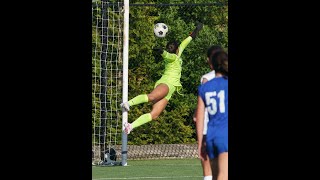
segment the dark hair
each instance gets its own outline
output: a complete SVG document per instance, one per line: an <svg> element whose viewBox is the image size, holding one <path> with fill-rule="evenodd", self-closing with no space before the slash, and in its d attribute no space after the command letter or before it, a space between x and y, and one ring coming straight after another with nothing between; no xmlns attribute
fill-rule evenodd
<svg viewBox="0 0 320 180"><path fill-rule="evenodd" d="M219 51L222 51L223 50L221 46L217 45L212 45L214 46L209 47L207 51L207 56L210 60L213 55L214 54Z"/></svg>
<svg viewBox="0 0 320 180"><path fill-rule="evenodd" d="M167 43L166 48L169 53L176 53L177 48L178 50L179 43L180 42L178 42L174 40L175 41L171 41Z"/></svg>
<svg viewBox="0 0 320 180"><path fill-rule="evenodd" d="M226 78L228 78L228 55L227 53L223 51L218 51L220 52L217 52L212 56L210 60L212 65L213 65L214 69L216 73L220 73Z"/></svg>

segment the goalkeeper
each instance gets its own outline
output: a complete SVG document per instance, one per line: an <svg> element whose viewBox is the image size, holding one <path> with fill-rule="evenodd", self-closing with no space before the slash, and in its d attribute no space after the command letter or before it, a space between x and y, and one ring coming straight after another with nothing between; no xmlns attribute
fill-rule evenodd
<svg viewBox="0 0 320 180"><path fill-rule="evenodd" d="M163 58L165 63L165 70L162 76L155 84L154 89L151 93L147 94L142 94L135 97L127 102L122 103L121 106L124 110L129 111L131 105L132 106L137 105L142 103L151 102L153 103L152 112L142 115L132 123L126 123L124 126L126 135L128 134L135 128L156 119L161 113L165 108L168 102L173 94L176 90L179 94L182 87L180 82L182 66L182 62L181 55L183 51L193 38L194 40L201 29L202 29L203 25L199 23L193 32L179 45L176 41L168 42L166 46L167 51L160 48L154 48L153 50L160 54Z"/></svg>

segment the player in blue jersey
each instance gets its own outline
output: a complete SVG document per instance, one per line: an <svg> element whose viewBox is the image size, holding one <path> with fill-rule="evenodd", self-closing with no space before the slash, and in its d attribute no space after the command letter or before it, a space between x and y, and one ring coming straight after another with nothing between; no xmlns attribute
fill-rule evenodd
<svg viewBox="0 0 320 180"><path fill-rule="evenodd" d="M199 157L203 160L207 158L201 149L203 141L204 113L206 108L208 112L209 118L206 140L206 148L210 161L213 162L212 160L216 157L218 157L218 175L217 180L228 180L228 55L223 50L214 54L211 59L211 62L215 71L215 78L209 81L202 85L198 89L198 102L196 116L197 121L196 122L198 142Z"/></svg>
<svg viewBox="0 0 320 180"><path fill-rule="evenodd" d="M216 179L217 177L217 159L216 157L213 163L211 163L213 166L211 169L210 161L206 152L206 142L207 124L209 120L208 114L207 110L205 110L204 115L204 121L203 136L203 140L202 147L204 154L207 158L205 160L201 160L201 164L202 164L204 180L209 180ZM215 72L211 63L211 58L215 53L223 50L222 47L216 45L212 45L214 46L209 47L207 51L207 61L209 66L211 70L210 72L203 75L200 80L201 84L203 84L211 80L215 77ZM194 113L194 117L193 118L195 123L196 121L196 113ZM212 168L215 171L213 172L212 173Z"/></svg>

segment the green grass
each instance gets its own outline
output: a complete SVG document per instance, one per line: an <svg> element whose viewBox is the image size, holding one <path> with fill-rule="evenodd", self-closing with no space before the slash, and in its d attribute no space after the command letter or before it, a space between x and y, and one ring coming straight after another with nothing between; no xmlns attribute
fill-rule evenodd
<svg viewBox="0 0 320 180"><path fill-rule="evenodd" d="M174 160L136 160L128 161L128 166L123 166L101 167L97 166L92 168L92 179L95 180L123 179L145 179L149 180L170 179L178 179L199 180L203 179L202 174L202 169L201 164L199 159L176 159Z"/></svg>

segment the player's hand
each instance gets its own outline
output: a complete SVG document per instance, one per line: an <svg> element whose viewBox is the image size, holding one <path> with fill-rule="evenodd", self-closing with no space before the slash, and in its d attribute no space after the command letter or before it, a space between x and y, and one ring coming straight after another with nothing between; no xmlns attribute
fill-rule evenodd
<svg viewBox="0 0 320 180"><path fill-rule="evenodd" d="M199 145L198 148L198 155L201 160L206 160L207 156L206 158L206 149L201 146L203 145Z"/></svg>
<svg viewBox="0 0 320 180"><path fill-rule="evenodd" d="M196 27L192 33L189 35L194 39L195 39L200 30L203 28L203 24L202 23L198 23Z"/></svg>
<svg viewBox="0 0 320 180"><path fill-rule="evenodd" d="M195 30L193 31L198 31L198 32L203 28L203 24L202 23L198 23Z"/></svg>
<svg viewBox="0 0 320 180"><path fill-rule="evenodd" d="M162 54L164 52L162 47L157 47L152 49L154 50L152 51L158 52L156 53Z"/></svg>

